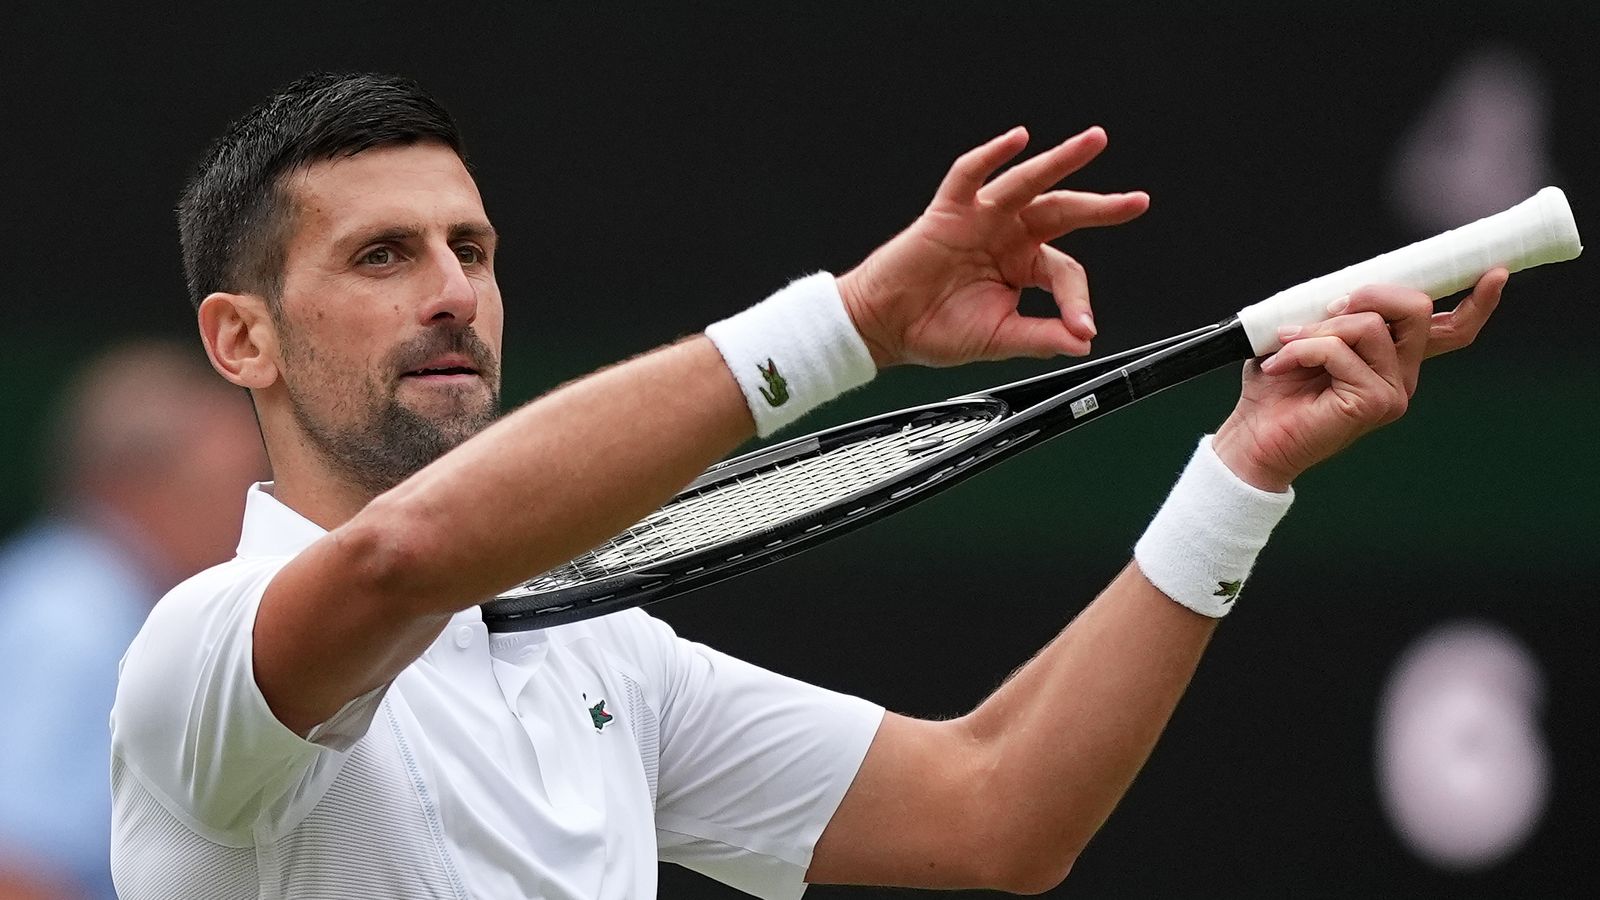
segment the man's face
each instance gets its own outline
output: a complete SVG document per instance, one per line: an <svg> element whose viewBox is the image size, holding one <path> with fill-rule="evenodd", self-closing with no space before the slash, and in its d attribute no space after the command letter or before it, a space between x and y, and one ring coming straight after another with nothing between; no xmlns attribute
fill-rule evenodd
<svg viewBox="0 0 1600 900"><path fill-rule="evenodd" d="M496 239L474 182L456 153L440 143L373 148L350 157L320 162L288 176L284 187L293 204L286 247L282 295L275 316L281 351L281 372L295 420L315 449L337 469L374 494L388 489L491 423L498 411L503 308L493 268Z"/></svg>

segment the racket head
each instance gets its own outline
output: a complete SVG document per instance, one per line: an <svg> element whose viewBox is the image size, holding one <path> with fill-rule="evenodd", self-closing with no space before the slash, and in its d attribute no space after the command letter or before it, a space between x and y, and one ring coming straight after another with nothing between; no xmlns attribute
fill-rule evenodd
<svg viewBox="0 0 1600 900"><path fill-rule="evenodd" d="M613 612L697 588L782 558L818 538L863 525L959 468L953 457L1010 414L1010 406L994 397L973 396L910 408L805 436L735 457L713 466L660 509L600 546L503 593L484 606L485 621L493 631L525 630L589 618L598 604Z"/></svg>

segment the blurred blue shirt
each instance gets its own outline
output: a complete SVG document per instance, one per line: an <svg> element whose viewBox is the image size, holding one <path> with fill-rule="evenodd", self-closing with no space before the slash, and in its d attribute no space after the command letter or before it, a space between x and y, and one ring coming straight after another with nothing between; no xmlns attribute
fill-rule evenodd
<svg viewBox="0 0 1600 900"><path fill-rule="evenodd" d="M119 660L164 587L156 583L133 548L137 538L77 522L51 518L34 526L0 549L0 855L37 860L75 878L91 898L115 899L109 872L110 812L108 719L115 695Z"/></svg>

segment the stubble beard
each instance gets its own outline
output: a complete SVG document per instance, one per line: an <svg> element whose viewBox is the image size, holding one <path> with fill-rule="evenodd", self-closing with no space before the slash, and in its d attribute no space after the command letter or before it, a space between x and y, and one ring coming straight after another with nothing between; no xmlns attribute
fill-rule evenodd
<svg viewBox="0 0 1600 900"><path fill-rule="evenodd" d="M499 416L500 390L497 365L487 347L471 331L452 332L443 339L424 338L421 347L396 352L424 358L438 352L465 352L471 356L488 393L479 403L479 395L460 398L459 408L431 417L403 405L398 398L398 382L379 387L364 379L360 390L349 392L336 405L336 415L322 419L294 380L284 379L294 418L319 455L336 471L372 497L386 492L492 424ZM314 349L294 346L285 341L285 356L294 360L292 368L300 373L327 371L318 365ZM353 417L338 413L361 413Z"/></svg>

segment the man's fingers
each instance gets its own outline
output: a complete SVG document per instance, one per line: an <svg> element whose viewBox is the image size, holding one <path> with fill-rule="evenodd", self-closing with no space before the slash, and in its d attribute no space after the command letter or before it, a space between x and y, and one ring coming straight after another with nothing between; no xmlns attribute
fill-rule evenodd
<svg viewBox="0 0 1600 900"><path fill-rule="evenodd" d="M1349 296L1344 314L1375 313L1388 323L1392 335L1401 376L1408 396L1415 393L1421 363L1426 354L1433 303L1427 295L1418 291L1391 285L1374 285L1360 288Z"/></svg>
<svg viewBox="0 0 1600 900"><path fill-rule="evenodd" d="M1049 358L1063 354L1075 356L1087 355L1090 343L1068 330L1061 320L1054 318L1035 317L1014 313L997 328L985 354L987 359L1004 359L1022 356L1037 358Z"/></svg>
<svg viewBox="0 0 1600 900"><path fill-rule="evenodd" d="M1042 245L1034 267L1029 286L1044 288L1051 293L1060 312L1061 321L1072 335L1084 342L1083 353L1088 351L1087 343L1097 334L1091 309L1086 271L1082 265L1065 253L1048 245Z"/></svg>
<svg viewBox="0 0 1600 900"><path fill-rule="evenodd" d="M1485 274L1478 282L1470 294L1454 310L1433 315L1430 323L1425 356L1431 357L1462 348L1473 342L1500 302L1503 290L1509 278L1509 272L1503 268L1496 268Z"/></svg>
<svg viewBox="0 0 1600 900"><path fill-rule="evenodd" d="M1037 196L1024 207L1020 214L1024 224L1032 238L1042 242L1054 240L1078 228L1117 225L1133 220L1149 208L1149 196L1141 191L1113 194L1103 194L1065 190L1059 190Z"/></svg>
<svg viewBox="0 0 1600 900"><path fill-rule="evenodd" d="M954 162L936 192L935 200L964 205L974 202L978 191L994 171L1021 151L1027 144L1028 134L1025 128L1018 126L965 153Z"/></svg>
<svg viewBox="0 0 1600 900"><path fill-rule="evenodd" d="M1266 376L1279 376L1296 369L1322 369L1334 380L1333 390L1348 409L1362 420L1382 422L1391 421L1405 411L1407 396L1395 381L1381 374L1380 368L1358 351L1359 340L1354 345L1344 338L1332 334L1293 340L1261 363L1260 369ZM1368 343L1367 352L1373 352L1374 347ZM1394 346L1385 339L1391 353ZM1340 390L1341 382L1347 389Z"/></svg>
<svg viewBox="0 0 1600 900"><path fill-rule="evenodd" d="M1395 391L1410 395L1396 343L1391 335L1389 324L1375 311L1342 315L1301 329L1293 335L1285 335L1285 350L1302 343L1335 340L1347 346L1366 369ZM1263 363L1263 371L1270 374L1276 370L1276 364ZM1351 384L1364 384L1364 379L1350 377ZM1343 373L1330 369L1331 376L1342 377Z"/></svg>
<svg viewBox="0 0 1600 900"><path fill-rule="evenodd" d="M1009 209L1021 209L1041 193L1090 161L1106 146L1106 133L1097 125L1078 134L1059 145L1019 164L1006 171L978 191L978 199Z"/></svg>

